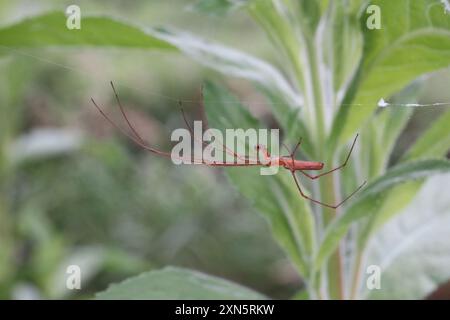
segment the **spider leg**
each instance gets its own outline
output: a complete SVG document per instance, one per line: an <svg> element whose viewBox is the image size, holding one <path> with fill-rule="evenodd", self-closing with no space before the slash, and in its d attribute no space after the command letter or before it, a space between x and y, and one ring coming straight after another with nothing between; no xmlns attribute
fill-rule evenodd
<svg viewBox="0 0 450 320"><path fill-rule="evenodd" d="M296 145L292 153L291 154L292 159L295 160L293 159L299 148L302 142L302 138L303 140L302 136L299 140L299 141Z"/></svg>
<svg viewBox="0 0 450 320"><path fill-rule="evenodd" d="M260 160L249 157L240 155L229 148L221 141L220 140L220 144L222 148L222 151L245 163L258 163L259 161ZM206 133L209 128L208 120L206 114L204 103L204 94L203 92L204 88L202 84L200 91L200 93L201 97L199 106L200 108L201 116L203 125L206 130ZM189 128L190 127L188 123L187 122L186 117L184 113L184 111L182 111L184 120ZM208 144L204 142L202 142L206 147ZM179 104L181 108L181 103L179 100Z"/></svg>
<svg viewBox="0 0 450 320"><path fill-rule="evenodd" d="M310 197L305 194L302 189L296 175L295 170L290 170L293 178L301 196L306 199L309 200L314 203L330 208L335 209L335 206L329 205L317 200ZM293 163L294 161L294 157L297 150L301 143L302 139L300 139L300 140L297 144L294 150L290 155Z"/></svg>
<svg viewBox="0 0 450 320"><path fill-rule="evenodd" d="M337 204L333 205L327 204L318 200L312 198L305 194L302 189L299 182L295 172L295 170L291 170L291 174L293 178L301 196L306 199L311 201L312 202L332 209L336 209L339 207L349 199L361 189L366 183L366 181L365 181L354 191L340 202ZM299 142L296 146L293 153L291 153L291 158L293 162L294 160L294 156L296 152L302 141L301 138ZM355 138L352 148L353 149L354 144L356 140ZM346 161L348 161L349 156L348 156ZM305 174L302 170L301 173Z"/></svg>
<svg viewBox="0 0 450 320"><path fill-rule="evenodd" d="M293 151L284 143L282 143L282 145L286 150L288 153L288 155L283 155L283 157L292 157L294 155L295 157L295 154L302 141L302 139L301 137L299 141L295 147L294 151Z"/></svg>
<svg viewBox="0 0 450 320"><path fill-rule="evenodd" d="M282 143L282 146L287 150L288 154L287 156L283 156L286 157L290 157L292 156L292 152L288 146L284 143Z"/></svg>
<svg viewBox="0 0 450 320"><path fill-rule="evenodd" d="M131 123L121 103L112 81L110 83L113 90L120 109L121 113L127 124L132 133L130 133L125 130L120 126L113 121L95 101L92 97L91 101L95 107L106 120L113 126L137 145L143 149L150 152L163 157L170 158L174 157L171 153L162 151L152 147L147 144ZM175 157L178 159L184 161L193 161L194 164L204 164L208 166L216 166L221 165L214 162L209 162L202 159L187 159L180 157Z"/></svg>
<svg viewBox="0 0 450 320"><path fill-rule="evenodd" d="M339 166L317 175L311 175L301 170L299 170L301 173L310 179L314 180L334 172L343 168L346 166L349 160L353 150L356 142L358 138L359 134L357 134L354 140L344 163L340 165Z"/></svg>
<svg viewBox="0 0 450 320"><path fill-rule="evenodd" d="M337 204L333 205L327 204L323 202L319 201L308 196L302 191L300 184L295 173L295 171L291 171L293 178L301 196L306 199L311 201L312 202L332 209L336 209L342 205L343 204L360 190L366 183L366 181L363 182L358 188L345 198Z"/></svg>
<svg viewBox="0 0 450 320"><path fill-rule="evenodd" d="M114 122L103 110L95 101L92 97L91 101L100 113L106 120L123 134L136 144L146 150L156 154L162 156L169 158L170 158L172 154L158 150L147 145L139 136L135 136L129 133Z"/></svg>
<svg viewBox="0 0 450 320"><path fill-rule="evenodd" d="M145 141L139 134L129 120L122 105L117 92L114 85L112 81L111 80L110 84L112 88L117 102L121 113L125 120L128 126L131 130L134 135L141 143L145 144ZM96 106L97 108L99 107L97 106Z"/></svg>

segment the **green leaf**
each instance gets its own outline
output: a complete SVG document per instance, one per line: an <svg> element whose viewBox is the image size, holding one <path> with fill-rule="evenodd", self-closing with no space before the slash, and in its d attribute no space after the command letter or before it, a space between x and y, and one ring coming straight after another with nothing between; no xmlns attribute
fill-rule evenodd
<svg viewBox="0 0 450 320"><path fill-rule="evenodd" d="M149 299L158 300L162 299L181 300L211 300L216 299L220 300L251 299L263 299L267 298L256 292L226 280L211 276L198 272L186 269L171 267L167 267L161 270L147 272L119 283L111 286L106 290L97 294L95 299L134 299L138 300Z"/></svg>
<svg viewBox="0 0 450 320"><path fill-rule="evenodd" d="M260 0L256 1L252 1L247 7L249 13L254 20L260 25L274 45L282 55L281 59L286 72L301 85L304 81L301 75L303 67L301 63L299 54L305 45L303 39L299 42L299 33L293 30L303 30L296 25L294 27L291 23L293 19L291 12L295 10L286 7L286 3L282 2L275 3L270 0ZM293 103L294 106L302 105L303 100L298 103Z"/></svg>
<svg viewBox="0 0 450 320"><path fill-rule="evenodd" d="M294 145L302 138L301 152L309 156L313 155L313 148L310 135L307 132L304 120L305 116L305 108L294 108L286 103L281 97L276 94L274 94L268 90L262 90L269 101L268 106L276 120L284 131L287 140L293 145Z"/></svg>
<svg viewBox="0 0 450 320"><path fill-rule="evenodd" d="M382 30L369 30L365 26L368 15L364 14L361 18L364 31L364 54L359 71L354 79L349 93L343 103L335 120L330 138L335 140L338 136L340 142L345 141L355 133L372 115L377 106L377 102L382 98L387 99L393 94L421 75L447 67L450 63L450 16L446 14L443 5L440 0L395 0L375 0L370 2L381 7L382 21Z"/></svg>
<svg viewBox="0 0 450 320"><path fill-rule="evenodd" d="M361 142L361 150L360 155L364 158L362 164L370 164L370 168L364 176L371 178L383 174L388 165L392 151L396 143L398 138L409 120L413 112L413 108L404 108L398 107L396 108L384 108L378 112L362 131L362 135L368 135L371 140L370 143ZM415 81L414 83L392 97L392 103L416 103L421 89L422 81ZM364 152L370 148L373 152Z"/></svg>
<svg viewBox="0 0 450 320"><path fill-rule="evenodd" d="M134 48L141 48L164 49L177 50L174 46L152 35L141 28L136 27L114 19L102 17L91 17L81 18L81 30L69 30L66 26L66 16L61 12L52 12L42 15L26 19L16 24L0 29L0 46L15 47L33 47L56 46L116 46Z"/></svg>
<svg viewBox="0 0 450 320"><path fill-rule="evenodd" d="M345 1L341 1L349 8L347 10L350 12L357 13L367 6L367 3L371 0L343 0ZM322 11L326 11L327 7L334 1L326 0L317 0L317 1L320 5ZM305 2L311 2L309 1L302 1Z"/></svg>
<svg viewBox="0 0 450 320"><path fill-rule="evenodd" d="M317 26L319 23L321 15L320 9L320 4L316 1L297 1L293 3L295 4L299 7L294 9L301 11L300 17L298 18L303 19L307 20L306 21L305 25L309 26L310 30L316 30Z"/></svg>
<svg viewBox="0 0 450 320"><path fill-rule="evenodd" d="M403 130L413 112L413 108L385 108L376 114L373 120L367 124L366 128L373 129L369 132L372 143L367 145L375 149L369 156L364 150L366 147L364 143L361 147L361 155L365 156L363 163L370 163L372 168L366 176L371 177L379 176L384 173L387 167L393 149L399 136ZM358 230L359 236L359 250L363 250L367 241L374 231L406 206L414 197L421 185L421 182L413 182L400 185L393 188L381 199L377 203L378 208ZM422 81L415 81L414 83L403 90L392 98L392 103L416 103L421 90ZM365 133L366 129L362 132Z"/></svg>
<svg viewBox="0 0 450 320"><path fill-rule="evenodd" d="M317 38L321 40L319 52L322 56L322 59L329 68L327 76L334 82L333 87L335 94L339 96L335 100L339 100L340 96L347 90L351 80L357 69L363 53L363 37L358 19L352 12L349 12L348 3L343 1L334 1L327 12L328 18L323 20L323 27L318 30Z"/></svg>
<svg viewBox="0 0 450 320"><path fill-rule="evenodd" d="M269 63L237 50L215 43L206 41L198 38L190 34L166 29L159 29L153 33L160 38L177 47L184 53L199 63L227 75L247 79L261 85L272 92L276 92L286 100L289 104L297 106L302 104L303 99L300 94L293 89L291 85L279 71Z"/></svg>
<svg viewBox="0 0 450 320"><path fill-rule="evenodd" d="M406 126L412 115L413 111L412 109L404 108L397 110L389 108L384 112L387 118L383 126L378 127L383 128L382 133L378 142L380 144L380 148L383 147L384 154L382 166L387 168L389 158L396 143L398 138Z"/></svg>
<svg viewBox="0 0 450 320"><path fill-rule="evenodd" d="M408 182L395 186L381 197L377 199L377 203L371 207L373 210L367 222L361 226L357 241L359 251L362 252L365 248L371 236L381 227L396 215L398 214L413 200L423 184L423 179L418 181L414 181Z"/></svg>
<svg viewBox="0 0 450 320"><path fill-rule="evenodd" d="M316 259L315 267L320 267L331 253L336 249L340 241L347 233L351 225L362 218L369 217L378 209L381 202L391 188L403 183L426 178L437 174L441 174L450 171L450 162L445 160L422 160L424 161L411 162L398 165L389 170L386 174L375 180L362 190L356 199L346 211L345 213L340 216L327 228Z"/></svg>
<svg viewBox="0 0 450 320"><path fill-rule="evenodd" d="M446 155L450 148L450 109L439 116L439 117L427 131L418 139L407 153L404 160L409 160L423 158L441 157Z"/></svg>
<svg viewBox="0 0 450 320"><path fill-rule="evenodd" d="M378 265L381 269L381 289L369 291L363 286L363 297L368 297L374 299L420 299L424 298L450 279L450 239L449 235L450 217L450 199L447 194L450 186L450 173L433 177L427 181L413 202L399 215L384 226L371 241L368 247L366 265Z"/></svg>
<svg viewBox="0 0 450 320"><path fill-rule="evenodd" d="M400 212L415 196L420 189L422 182L409 183L395 187L377 204L378 210L372 214L368 222L361 230L358 243L360 250L363 250L372 234L396 214ZM405 161L412 160L441 157L445 156L450 147L450 132L448 125L450 118L450 112L446 112L424 133L403 158ZM412 110L405 108L388 108L379 115L389 113L389 118L384 126L378 126L383 129L383 134L380 143L383 148L381 152L386 152L386 156L390 154L394 143L409 117L412 113ZM418 90L418 85L413 85L400 95L404 101L411 102L406 99L405 95L414 96L413 92ZM388 158L385 158L385 166L387 163ZM401 98L394 98L396 100Z"/></svg>
<svg viewBox="0 0 450 320"><path fill-rule="evenodd" d="M301 198L290 175L283 171L271 176L261 176L259 168L243 167L227 169L227 175L240 192L251 201L253 205L267 220L271 227L275 238L297 267L302 276L308 276L308 265L315 246L315 237L314 232L315 228L313 216L309 206L305 200ZM209 122L211 126L220 130L239 128L257 128L261 126L238 101L235 97L220 87L208 82L204 88L204 100Z"/></svg>
<svg viewBox="0 0 450 320"><path fill-rule="evenodd" d="M372 234L379 228L408 205L420 189L423 182L417 182L413 183L407 183L394 188L377 203L378 210L374 211L367 222L361 229L358 242L359 249L363 250ZM426 159L444 156L450 146L446 141L445 135L447 130L447 125L444 125L439 119L439 123L435 123L419 140L417 147L414 144L413 149L417 148L415 152L409 157L403 157L407 160L416 160L422 158ZM404 108L401 109L389 108L383 112L390 115L385 127L381 126L378 128L383 128L383 134L381 139L377 139L380 147L378 153L388 155L390 155L391 151L396 139L412 113L412 109ZM384 165L387 165L388 158L386 156L384 160ZM431 142L433 138L428 138L433 136L436 138L435 143ZM427 140L428 145L423 144L422 139Z"/></svg>
<svg viewBox="0 0 450 320"><path fill-rule="evenodd" d="M276 177L270 176L261 176L258 169L252 168L231 168L227 170L227 174L231 181L236 187L240 194L244 195L260 213L264 216L271 227L274 238L285 251L299 271L302 276L307 277L309 273L309 261L314 249L314 223L313 216L308 205L300 196L295 186L291 176L285 172L279 172Z"/></svg>
<svg viewBox="0 0 450 320"><path fill-rule="evenodd" d="M203 13L215 16L223 16L236 9L242 6L247 4L250 0L198 0L192 5L188 7L191 9Z"/></svg>
<svg viewBox="0 0 450 320"><path fill-rule="evenodd" d="M303 101L301 97L278 70L268 63L245 53L215 43L209 42L188 33L159 28L150 28L138 27L128 23L105 17L84 17L81 22L81 30L69 30L65 27L66 19L63 13L54 12L24 20L14 25L0 29L0 45L8 48L15 47L75 46L115 46L129 48L158 49L179 50L199 63L225 74L250 80L255 82L270 90L277 92L291 104L298 105Z"/></svg>

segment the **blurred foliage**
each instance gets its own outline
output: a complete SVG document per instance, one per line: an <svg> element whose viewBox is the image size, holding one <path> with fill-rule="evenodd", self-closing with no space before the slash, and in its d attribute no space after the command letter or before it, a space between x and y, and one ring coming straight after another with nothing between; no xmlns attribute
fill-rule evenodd
<svg viewBox="0 0 450 320"><path fill-rule="evenodd" d="M0 46L0 105L2 116L0 120L0 298L85 298L105 288L109 284L146 270L170 264L188 267L230 279L273 297L288 298L301 288L301 282L292 265L273 241L267 225L224 179L221 171L201 167L180 168L143 152L113 130L95 111L88 101L92 95L110 112L114 112L115 102L107 83L114 80L133 121L152 144L168 149L171 129L183 125L176 102L182 99L192 119L199 117L198 107L201 78L215 76L211 72L200 69L187 58L160 52L106 50L16 49ZM255 25L238 11L224 20L223 16L230 8L230 1L198 1L185 12L186 1L135 1L132 6L120 1L85 1L77 3L90 14L119 16L138 25L161 24L184 28L188 25L191 31L216 41L221 41L258 56L285 70L287 66L257 30ZM382 172L390 161L396 162L429 124L441 115L437 109L379 117L363 131L363 145L375 148L360 153L369 157L358 161L368 163L365 174L372 179ZM279 107L269 104L244 81L234 80L228 83L254 114L272 124L278 122L285 128L293 128L291 110L280 112L284 102L278 97L272 97ZM17 2L0 1L0 16L5 24L36 13L63 8L59 1L23 1ZM421 103L450 101L447 87L449 74L447 70L429 80L418 99ZM66 267L75 261L84 267L83 288L80 292L65 290ZM344 78L354 71L351 65L337 65L336 90ZM414 183L392 194L402 195L405 202L419 189ZM288 55L298 49L287 34L280 39ZM369 112L352 113L351 134ZM266 8L255 6L252 10L255 17L265 14L274 18ZM358 38L347 34L347 44L361 50ZM234 181L253 186L258 182L235 175ZM348 190L354 189L354 176L346 176L343 183ZM336 56L348 59L349 53L336 47ZM308 29L317 27L316 15L308 21ZM286 130L289 138L296 139L298 130ZM211 12L211 6L218 14L204 15L192 9ZM377 134L378 124L387 126L382 136ZM306 142L306 152L314 155L312 143ZM383 221L390 211L386 209L375 222ZM394 147L395 137L405 125L405 130ZM353 30L348 26L340 26L334 31ZM319 8L305 8L319 15ZM387 158L377 159L384 149ZM249 197L259 200L255 190ZM340 134L339 122L333 128ZM274 21L284 28L283 21Z"/></svg>
<svg viewBox="0 0 450 320"><path fill-rule="evenodd" d="M234 280L275 296L289 297L299 285L299 280L271 238L266 225L224 180L222 173L218 170L196 167L182 169L140 150L110 128L89 104L89 96L99 97L112 113L116 105L107 83L113 79L139 128L152 142L169 149L170 128L183 125L176 102L179 97L184 101L192 119L197 117L201 70L182 58L154 53L154 60L141 52L85 51L71 53L54 50L44 53L38 50L22 50L12 53L1 46L0 59L1 156L0 161L0 298L77 298L90 297L110 284L147 269L170 264L191 267ZM140 2L133 6L125 6L120 2L110 3L81 1L81 7L94 12L117 12L141 22L152 16L178 24L182 20L202 28L202 21L183 13L184 1L166 5L158 1ZM9 22L44 9L57 8L54 1L40 2L23 1L16 3L0 1L2 22ZM68 291L65 287L66 267L75 261L83 266L82 290ZM217 30L225 38L231 38L231 33ZM69 137L69 145L60 139L63 135ZM46 128L51 130L44 134L38 132ZM1 57L4 50L11 55Z"/></svg>

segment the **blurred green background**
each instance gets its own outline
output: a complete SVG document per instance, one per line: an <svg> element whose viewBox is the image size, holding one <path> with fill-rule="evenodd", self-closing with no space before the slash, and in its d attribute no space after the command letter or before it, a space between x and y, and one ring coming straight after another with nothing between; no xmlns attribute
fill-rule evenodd
<svg viewBox="0 0 450 320"><path fill-rule="evenodd" d="M199 118L199 92L203 79L220 79L217 74L207 71L183 56L154 51L106 49L58 49L14 50L0 47L0 299L51 298L89 298L112 283L143 271L168 265L184 266L232 280L276 298L289 298L303 286L289 262L272 239L267 224L230 185L221 170L195 166L175 166L170 162L142 151L112 128L89 103L91 96L119 119L109 81L114 81L124 104L137 128L151 144L167 151L170 147L170 132L183 124L176 100L182 100L191 120ZM230 17L212 17L193 12L187 8L188 1L78 1L0 1L0 20L3 26L25 17L49 10L63 10L70 4L80 5L82 15L101 14L114 16L143 25L169 25L194 32L206 38L226 43L276 63L269 44L254 23L238 12ZM247 82L234 79L222 79L224 83L235 92L256 116L273 124L266 102ZM450 101L450 70L426 78L420 102L427 103ZM415 114L399 142L397 155L402 152L440 112L440 108L426 108ZM82 290L68 290L65 285L67 265L78 264L82 269Z"/></svg>

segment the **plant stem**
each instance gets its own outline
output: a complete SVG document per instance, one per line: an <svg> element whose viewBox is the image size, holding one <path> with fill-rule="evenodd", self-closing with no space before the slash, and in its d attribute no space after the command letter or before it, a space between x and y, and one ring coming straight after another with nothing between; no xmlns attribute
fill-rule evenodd
<svg viewBox="0 0 450 320"><path fill-rule="evenodd" d="M356 257L355 260L355 267L353 271L352 287L350 297L352 299L357 299L358 297L358 292L360 280L360 275L362 264L362 253L359 249Z"/></svg>
<svg viewBox="0 0 450 320"><path fill-rule="evenodd" d="M322 84L319 68L319 63L315 46L313 39L309 39L307 45L307 55L304 60L308 66L305 69L305 76L310 78L305 80L305 83L309 83L312 87L310 91L305 94L307 103L310 103L315 111L316 129L316 152L318 157L322 159L326 156L327 152L323 148L325 141L326 132L324 123L325 117L323 107L324 95L327 94L323 92L324 88ZM343 275L340 246L333 255L329 259L327 267L328 290L330 298L335 299L343 299ZM326 203L336 203L337 195L335 188L335 175L331 174L321 179L320 184L320 188L321 200ZM324 226L327 226L335 217L336 211L325 207L322 212L323 216ZM332 152L326 163L333 164Z"/></svg>
<svg viewBox="0 0 450 320"><path fill-rule="evenodd" d="M8 199L5 194L7 175L7 170L6 157L4 156L5 144L6 139L1 139L0 142L0 203L4 204L0 208L0 261L4 262L4 264L0 270L0 283L4 282L6 288L6 280L8 277L11 270L11 266L12 244L13 244L12 237L12 225L10 217L8 210ZM1 295L1 289L0 291L0 297Z"/></svg>
<svg viewBox="0 0 450 320"><path fill-rule="evenodd" d="M306 100L314 106L316 123L316 153L318 158L322 159L327 155L323 147L325 140L325 133L322 89L315 51L310 42L308 53L309 68L307 68L310 77L309 82L312 86L311 96ZM329 296L333 299L343 299L342 260L339 247L336 252L329 258L327 268ZM320 182L320 192L322 201L331 204L336 203L337 199L335 187L335 174L330 175L322 178ZM323 216L324 226L327 226L335 217L336 211L325 207L322 212ZM333 164L333 156L326 163Z"/></svg>
<svg viewBox="0 0 450 320"><path fill-rule="evenodd" d="M288 25L281 23L273 23L283 21L284 15L277 11L274 16L265 14L265 11L260 11L258 7L253 7L252 14L268 32L274 42L279 42L291 64L298 87L302 89L308 118L309 128L313 133L315 149L314 155L319 159L331 158L327 160L333 160L333 152L327 152L324 148L327 131L325 127L324 101L327 101L325 88L323 79L321 79L320 64L320 59L316 45L314 31L309 29L305 22L307 17L301 17L298 21L299 25L290 25L293 29L293 34L297 36L300 45L294 45L295 41L288 36ZM340 248L329 258L327 268L329 295L332 299L343 299L342 266ZM328 203L335 203L337 198L337 192L335 189L335 175L330 175L320 180L320 188L321 200ZM323 209L323 216L324 226L328 225L335 217L335 210L327 209ZM332 166L333 161L326 162ZM278 28L272 28L275 26L282 26Z"/></svg>
<svg viewBox="0 0 450 320"><path fill-rule="evenodd" d="M325 135L323 107L322 87L319 69L314 42L310 36L304 35L302 40L306 43L300 55L301 57L303 76L305 102L305 106L313 116L315 124L315 134L316 156L319 157L323 154L321 146L323 146Z"/></svg>
<svg viewBox="0 0 450 320"><path fill-rule="evenodd" d="M342 259L340 245L337 250L330 256L326 268L327 280L329 297L332 299L344 299L343 286L343 276ZM334 190L335 178L333 174L322 178L320 182L321 200L327 203L336 203L336 196ZM325 208L323 210L323 215L324 225L327 226L336 217L336 210Z"/></svg>

